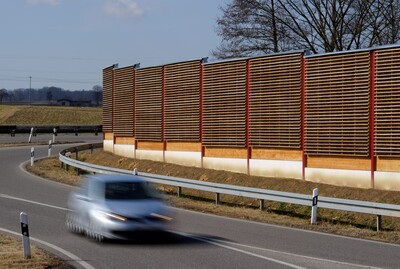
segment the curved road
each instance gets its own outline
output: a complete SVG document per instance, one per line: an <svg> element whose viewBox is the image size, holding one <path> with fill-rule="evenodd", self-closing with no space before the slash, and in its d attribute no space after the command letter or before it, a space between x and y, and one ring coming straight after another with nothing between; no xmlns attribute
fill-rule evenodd
<svg viewBox="0 0 400 269"><path fill-rule="evenodd" d="M171 226L171 232L160 239L151 234L143 234L131 242L117 242L101 244L67 232L64 225L66 201L71 187L39 178L28 174L20 168L20 164L30 159L30 147L19 147L15 148L0 148L0 233L20 233L19 214L23 211L29 215L30 234L34 243L58 255L77 268L300 268L400 268L400 246L300 230L220 217L178 209L174 209L176 222ZM47 146L37 146L35 156L47 156ZM93 142L100 137L86 135L78 138ZM66 147L66 145L53 146L54 152ZM50 138L44 136L44 142Z"/></svg>

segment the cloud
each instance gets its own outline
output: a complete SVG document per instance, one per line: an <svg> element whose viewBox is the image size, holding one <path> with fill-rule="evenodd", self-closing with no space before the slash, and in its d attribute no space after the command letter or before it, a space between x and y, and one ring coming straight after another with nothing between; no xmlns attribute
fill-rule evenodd
<svg viewBox="0 0 400 269"><path fill-rule="evenodd" d="M56 5L60 4L60 1L62 0L26 0L26 3L31 4L45 4Z"/></svg>
<svg viewBox="0 0 400 269"><path fill-rule="evenodd" d="M138 3L132 0L106 0L108 1L104 4L103 9L106 13L110 15L121 19L125 19L131 17L139 17L143 15L143 11L141 7L140 7Z"/></svg>

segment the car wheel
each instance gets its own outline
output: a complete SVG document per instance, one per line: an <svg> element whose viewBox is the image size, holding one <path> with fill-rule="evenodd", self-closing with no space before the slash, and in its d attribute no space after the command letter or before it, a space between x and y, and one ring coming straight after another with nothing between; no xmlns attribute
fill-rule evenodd
<svg viewBox="0 0 400 269"><path fill-rule="evenodd" d="M105 241L105 237L104 236L101 232L101 231L100 227L91 221L89 221L89 225L87 227L86 232L86 236L89 238L99 242L103 242Z"/></svg>
<svg viewBox="0 0 400 269"><path fill-rule="evenodd" d="M81 226L80 226L76 216L74 213L68 212L66 218L66 226L68 230L74 233L82 234L83 232L83 230Z"/></svg>

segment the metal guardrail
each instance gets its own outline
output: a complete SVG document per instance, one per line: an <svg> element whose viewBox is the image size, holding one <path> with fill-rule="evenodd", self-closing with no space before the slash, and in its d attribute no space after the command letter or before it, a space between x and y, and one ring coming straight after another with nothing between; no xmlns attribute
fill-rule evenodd
<svg viewBox="0 0 400 269"><path fill-rule="evenodd" d="M400 205L379 203L317 196L317 199L311 195L300 194L247 187L194 180L146 173L129 170L107 167L91 164L69 158L65 156L66 152L73 152L103 147L101 142L68 149L61 152L59 158L61 163L68 165L90 172L106 174L127 174L129 175L136 174L147 179L149 182L174 186L178 187L178 196L182 188L186 188L216 193L216 202L219 203L219 194L225 194L258 199L260 200L260 206L262 209L264 200L295 204L297 205L314 206L317 200L318 207L322 208L377 215L377 230L381 230L381 216L400 217Z"/></svg>
<svg viewBox="0 0 400 269"><path fill-rule="evenodd" d="M28 126L6 125L0 125L0 134L9 134L12 136L18 133L30 133L33 127L34 132L34 136L37 133L76 133L74 134L81 133L102 133L102 125L78 125L74 126L70 125L60 126Z"/></svg>

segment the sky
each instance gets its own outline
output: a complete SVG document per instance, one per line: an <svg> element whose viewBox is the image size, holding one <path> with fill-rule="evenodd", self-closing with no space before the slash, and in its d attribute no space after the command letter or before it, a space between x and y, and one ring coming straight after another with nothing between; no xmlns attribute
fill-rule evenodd
<svg viewBox="0 0 400 269"><path fill-rule="evenodd" d="M140 67L153 66L206 57L211 57L211 53L219 44L221 39L216 33L216 18L221 15L219 7L224 5L228 0L0 0L0 87L9 90L31 87L35 89L53 86L71 90L91 90L94 85L102 85L102 69L117 63L122 67L140 63Z"/></svg>

